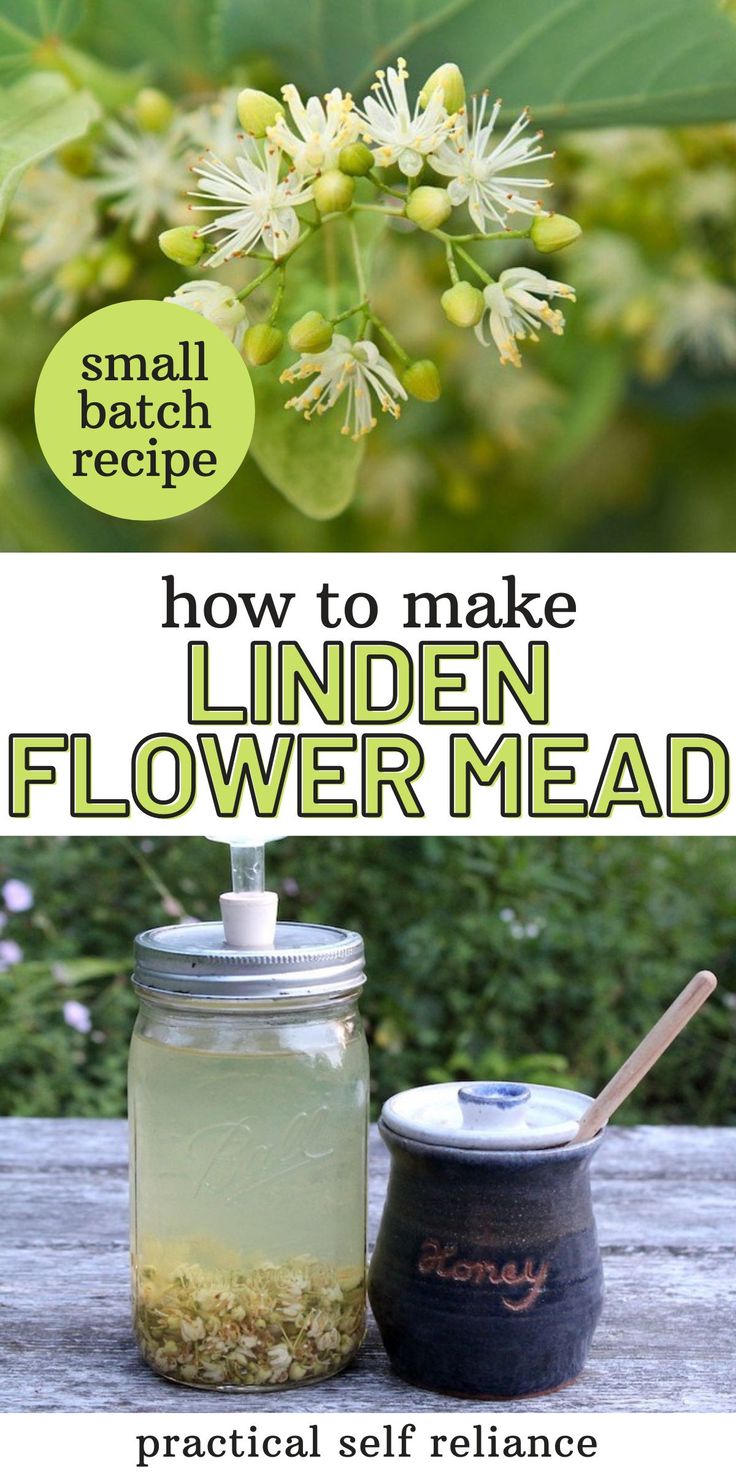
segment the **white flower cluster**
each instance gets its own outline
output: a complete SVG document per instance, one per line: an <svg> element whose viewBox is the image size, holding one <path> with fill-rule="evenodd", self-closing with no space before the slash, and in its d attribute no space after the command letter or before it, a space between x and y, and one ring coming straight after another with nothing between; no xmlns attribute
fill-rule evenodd
<svg viewBox="0 0 736 1472"><path fill-rule="evenodd" d="M309 420L342 403L342 432L358 441L375 427L379 411L396 418L408 396L431 403L441 392L439 373L431 359L412 361L371 303L357 225L365 209L437 240L446 257L450 281L440 300L445 316L455 327L474 328L480 344L496 346L501 362L520 366L520 342L537 340L540 325L559 335L565 320L551 298L575 299L573 289L523 264L493 277L465 246L476 241L523 239L543 254L565 247L581 232L574 221L544 210L539 196L551 183L530 167L549 157L525 110L505 130L500 127L502 105L485 97L466 99L463 76L454 62L438 66L415 97L409 94L407 64L402 59L380 72L362 103L338 88L304 100L294 84L283 86L280 99L250 87L183 110L161 93L145 87L128 110L66 154L30 173L15 208L25 267L42 308L69 318L83 301L123 289L135 268L135 251L158 229L161 251L178 265L200 271L164 299L213 321L255 367L277 359L287 340L297 359L280 368L283 383L310 382L285 403ZM331 252L338 269L331 296L342 305L355 287L354 305L327 318L315 309L281 327L281 317L288 309L288 269L292 256L319 231L345 221L351 239ZM275 289L265 318L251 316L249 298L270 282ZM234 266L223 283L209 274L237 260L266 262L253 274ZM444 228L457 209L464 213L463 234Z"/></svg>
<svg viewBox="0 0 736 1472"><path fill-rule="evenodd" d="M341 152L360 140L370 149L372 166L383 169L396 168L411 181L428 165L451 182L447 190L451 207L467 202L471 217L481 232L491 223L504 227L510 214L536 215L543 210L536 191L551 187L549 179L521 177L514 172L535 160L552 157L542 153L539 134L524 136L530 118L525 110L499 142L493 137L501 106L498 100L487 114L487 98L473 99L469 118L464 102L464 87L457 87L454 68L439 68L436 85L424 90L412 107L407 94L408 70L402 57L395 66L378 72L374 87L361 106L335 88L323 100L313 96L305 103L293 84L282 88L283 106L261 94L248 94L240 113L245 126L268 116L271 101L275 120L265 126L262 139L248 138L231 166L210 153L195 169L201 180L199 196L211 202L195 208L218 212L219 218L203 228L202 234L216 232L221 239L208 264L214 267L232 255L247 253L261 243L278 259L291 251L301 231L295 207L315 198L315 179L339 168ZM452 84L459 105L450 112L445 97ZM442 71L452 73L444 85Z"/></svg>
<svg viewBox="0 0 736 1472"><path fill-rule="evenodd" d="M516 232L545 252L563 247L580 233L575 222L544 212L538 195L551 181L524 172L529 164L552 155L542 151L541 133L529 133L529 115L525 109L504 133L497 134L501 103L475 97L467 107L463 77L454 63L438 67L414 101L407 94L407 65L401 57L396 66L380 72L361 106L339 89L303 100L294 84L284 86L281 100L247 88L237 98L237 111L246 136L222 158L211 148L193 168L198 180L194 209L213 217L196 230L170 233L161 247L176 260L211 270L234 258L258 253L272 263L238 295L240 302L278 270L282 285L267 322L248 326L245 314L236 323L229 294L223 322L223 299L187 282L169 299L219 321L257 366L273 359L284 344L276 322L288 259L325 220L366 208L401 217L444 242L452 283L441 299L448 320L459 326L474 326L479 342L496 346L502 363L520 364L519 341L537 339L540 324L559 335L565 326L562 313L549 305L551 297L575 298L572 288L525 267L504 271L496 281L460 247L464 240L504 237L510 216L526 216L527 228ZM282 382L312 381L286 403L309 420L344 402L343 433L357 440L376 426L376 407L396 418L407 395L431 401L440 393L439 374L430 359L412 363L365 300L329 322L313 311L292 327L288 341L301 355L281 372ZM455 209L464 205L479 235L456 237L441 229ZM352 315L360 319L355 340L334 328ZM472 269L484 288L460 278L458 260ZM355 196L357 180L374 190L373 204ZM389 358L373 342L374 332L388 345Z"/></svg>
<svg viewBox="0 0 736 1472"><path fill-rule="evenodd" d="M323 415L346 393L346 412L342 433L358 439L375 427L376 421L372 409L372 394L383 411L398 419L400 412L399 400L406 400L407 392L372 340L354 341L335 333L330 347L321 353L303 354L297 364L284 370L281 380L289 383L315 375L308 388L288 401L285 407L294 408L308 420L315 414Z"/></svg>
<svg viewBox="0 0 736 1472"><path fill-rule="evenodd" d="M512 268L502 272L497 282L486 286L483 293L484 313L488 318L490 337L497 347L502 364L509 362L516 366L522 364L517 342L526 339L538 341L536 327L543 324L555 335L561 335L564 329L564 317L561 311L550 307L549 298L560 297L575 301L574 289L564 283L549 279L539 272L528 268ZM480 343L488 345L481 320L474 328Z"/></svg>
<svg viewBox="0 0 736 1472"><path fill-rule="evenodd" d="M136 1334L143 1358L160 1374L191 1385L243 1388L318 1380L335 1373L349 1361L360 1346L364 1332L364 1269L337 1271L313 1258L299 1257L279 1266L265 1264L258 1268L217 1272L191 1263L180 1265L173 1274L163 1273L150 1263L137 1269L134 1284Z"/></svg>

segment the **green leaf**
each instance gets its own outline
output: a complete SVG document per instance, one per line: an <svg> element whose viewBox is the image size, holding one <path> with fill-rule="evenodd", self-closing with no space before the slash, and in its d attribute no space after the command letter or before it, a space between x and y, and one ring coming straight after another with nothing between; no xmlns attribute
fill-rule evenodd
<svg viewBox="0 0 736 1472"><path fill-rule="evenodd" d="M44 62L50 69L57 70L76 87L87 89L106 110L116 110L131 102L149 76L148 66L143 65L127 70L107 66L85 52L69 45L58 45L39 52Z"/></svg>
<svg viewBox="0 0 736 1472"><path fill-rule="evenodd" d="M34 550L73 551L80 545L71 532L58 493L58 482L52 488L46 485L38 466L11 437L9 432L0 432L0 552L20 552Z"/></svg>
<svg viewBox="0 0 736 1472"><path fill-rule="evenodd" d="M23 75L32 70L59 72L74 88L89 89L105 109L117 109L131 100L147 76L147 66L138 64L131 72L109 66L66 42L65 38L78 30L87 10L84 0L37 0L30 13L28 0L2 0L3 12L0 16L0 70L8 76Z"/></svg>
<svg viewBox="0 0 736 1472"><path fill-rule="evenodd" d="M15 60L24 68L31 60L36 47L44 38L53 38L58 41L72 33L81 22L85 13L85 0L2 0L2 9L0 13L0 61L7 70Z"/></svg>
<svg viewBox="0 0 736 1472"><path fill-rule="evenodd" d="M529 104L537 121L561 127L685 124L736 117L736 24L715 0L622 0L606 4L598 0L454 0L378 0L358 6L330 0L295 6L292 0L219 0L215 23L215 42L223 59L230 64L262 52L274 58L291 80L318 93L336 85L362 96L374 68L405 54L417 86L441 61L454 60L462 67L470 92L488 87L493 95L503 96L509 115Z"/></svg>
<svg viewBox="0 0 736 1472"><path fill-rule="evenodd" d="M51 73L39 73L27 77L0 92L0 225L2 225L9 202L25 170L50 154L66 143L82 135L99 114L98 105L88 92L73 90L61 76Z"/></svg>
<svg viewBox="0 0 736 1472"><path fill-rule="evenodd" d="M125 974L129 967L129 960L115 961L105 958L79 956L57 962L55 980L67 985L77 985L117 974Z"/></svg>
<svg viewBox="0 0 736 1472"><path fill-rule="evenodd" d="M341 400L330 413L307 422L292 410L285 410L285 402L295 390L279 382L279 373L296 358L288 346L274 363L252 371L256 400L255 429L250 451L263 474L290 501L306 515L319 520L337 516L353 498L364 445L340 433L345 411ZM315 238L300 249L287 269L284 321L289 326L308 310L315 309L331 317L358 301L347 222L335 221L323 227ZM380 215L363 214L357 227L364 263L367 267L375 240L383 225ZM332 294L325 282L333 273L337 284ZM356 319L339 330L349 333L355 326Z"/></svg>
<svg viewBox="0 0 736 1472"><path fill-rule="evenodd" d="M566 345L569 349L564 362L564 372L558 370L558 378L564 379L567 399L558 434L545 446L544 463L546 476L554 476L583 453L611 420L623 398L626 389L629 365L625 347L617 342L589 340L574 331L568 334Z"/></svg>
<svg viewBox="0 0 736 1472"><path fill-rule="evenodd" d="M273 367L280 369L295 357L291 352L254 378L256 402L256 425L250 452L264 475L284 496L306 515L321 520L333 518L345 509L355 493L357 475L363 454L363 446L340 434L339 408L331 415L307 423L292 411L285 411L284 405L289 392L272 372Z"/></svg>

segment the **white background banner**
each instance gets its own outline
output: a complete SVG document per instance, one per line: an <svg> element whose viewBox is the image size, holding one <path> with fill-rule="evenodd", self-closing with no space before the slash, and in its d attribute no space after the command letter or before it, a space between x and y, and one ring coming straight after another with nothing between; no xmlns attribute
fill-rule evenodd
<svg viewBox="0 0 736 1472"><path fill-rule="evenodd" d="M257 1467L287 1469L306 1467L366 1469L387 1463L396 1468L494 1467L532 1463L607 1472L665 1466L673 1472L698 1466L719 1468L727 1466L732 1448L732 1420L728 1415L579 1414L518 1412L481 1405L470 1413L405 1415L359 1414L341 1410L339 1415L247 1414L247 1397L239 1400L237 1411L215 1415L7 1415L0 1426L6 1463L15 1468L104 1469L108 1472L136 1472L141 1469Z"/></svg>

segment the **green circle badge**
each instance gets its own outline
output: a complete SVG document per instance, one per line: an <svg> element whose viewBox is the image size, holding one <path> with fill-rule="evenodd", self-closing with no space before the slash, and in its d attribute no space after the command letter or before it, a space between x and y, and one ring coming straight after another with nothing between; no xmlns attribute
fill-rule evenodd
<svg viewBox="0 0 736 1472"><path fill-rule="evenodd" d="M246 455L254 426L254 398L248 370L237 348L217 325L192 311L160 301L141 300L110 305L94 312L70 328L51 351L38 381L35 405L36 430L45 459L60 482L78 498L104 514L132 520L156 520L181 515L208 501L228 483Z"/></svg>

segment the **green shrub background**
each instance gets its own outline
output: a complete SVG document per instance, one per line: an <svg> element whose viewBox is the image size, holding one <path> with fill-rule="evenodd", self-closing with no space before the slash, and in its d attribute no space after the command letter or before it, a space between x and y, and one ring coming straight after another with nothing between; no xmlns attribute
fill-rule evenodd
<svg viewBox="0 0 736 1472"><path fill-rule="evenodd" d="M365 935L369 977L362 1004L371 1043L374 1103L406 1086L456 1077L521 1077L597 1091L692 973L701 966L717 971L720 989L619 1115L622 1121L736 1124L736 842L727 839L599 838L370 839L286 839L269 849L269 881L281 891L281 917L336 923L359 929ZM28 1115L120 1115L125 1109L125 1054L137 1004L129 979L133 935L142 928L186 915L202 918L217 914L217 895L229 882L227 849L202 840L74 839L5 839L0 846L0 884L13 877L32 886L35 904L23 914L8 914L1 938L21 946L24 958L0 974L0 1113ZM71 999L86 1004L93 1030L82 1035L64 1022L63 1005Z"/></svg>

